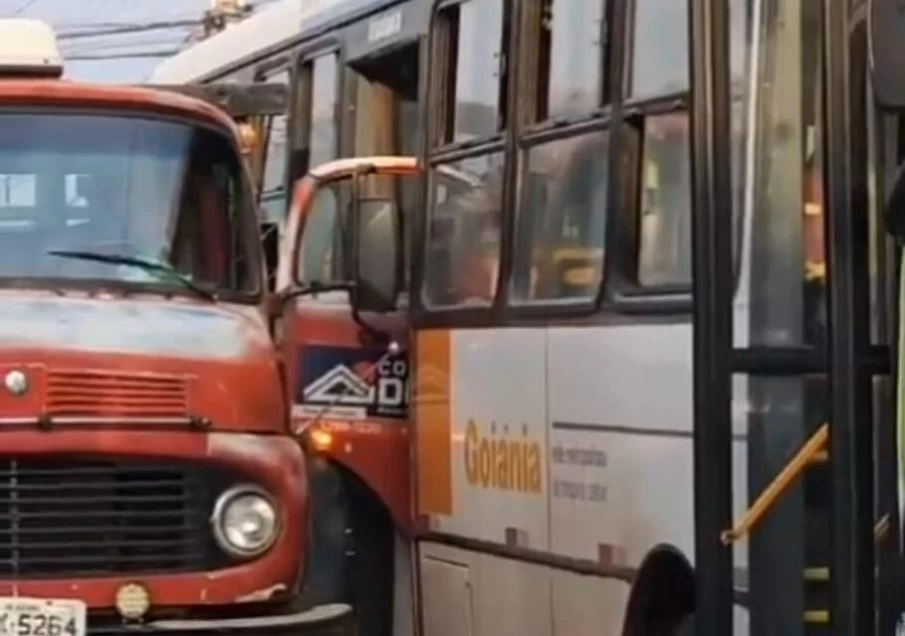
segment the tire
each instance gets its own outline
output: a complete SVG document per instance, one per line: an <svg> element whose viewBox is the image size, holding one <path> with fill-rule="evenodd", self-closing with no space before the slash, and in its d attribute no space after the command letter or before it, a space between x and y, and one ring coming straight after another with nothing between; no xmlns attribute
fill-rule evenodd
<svg viewBox="0 0 905 636"><path fill-rule="evenodd" d="M331 603L347 602L347 563L349 531L349 508L344 477L334 466L326 462L313 464L309 472L309 486L311 495L309 527L309 550L304 595L306 605L314 606Z"/></svg>
<svg viewBox="0 0 905 636"><path fill-rule="evenodd" d="M683 619L677 627L675 632L675 636L695 636L695 614L689 614Z"/></svg>
<svg viewBox="0 0 905 636"><path fill-rule="evenodd" d="M348 578L349 601L356 619L358 636L392 636L394 603L395 529L387 510L359 481L350 483L350 548Z"/></svg>
<svg viewBox="0 0 905 636"><path fill-rule="evenodd" d="M356 476L333 464L322 464L309 473L312 496L310 553L304 597L307 605L346 603L352 606L357 636L392 636L394 601L395 529L386 508Z"/></svg>

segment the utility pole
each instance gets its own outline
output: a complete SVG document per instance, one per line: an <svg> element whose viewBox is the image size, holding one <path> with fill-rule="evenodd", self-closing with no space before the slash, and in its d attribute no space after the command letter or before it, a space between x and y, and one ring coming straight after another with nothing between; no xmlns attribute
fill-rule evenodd
<svg viewBox="0 0 905 636"><path fill-rule="evenodd" d="M252 7L243 0L211 0L211 8L205 12L202 22L202 32L199 39L203 40L223 30L232 24L238 23L250 14Z"/></svg>

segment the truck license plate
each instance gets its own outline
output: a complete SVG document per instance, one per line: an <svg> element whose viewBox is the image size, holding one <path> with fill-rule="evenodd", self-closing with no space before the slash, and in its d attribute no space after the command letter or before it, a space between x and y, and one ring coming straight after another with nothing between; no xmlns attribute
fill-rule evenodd
<svg viewBox="0 0 905 636"><path fill-rule="evenodd" d="M17 597L0 597L0 636L85 636L86 628L86 604L80 600L44 599Z"/></svg>

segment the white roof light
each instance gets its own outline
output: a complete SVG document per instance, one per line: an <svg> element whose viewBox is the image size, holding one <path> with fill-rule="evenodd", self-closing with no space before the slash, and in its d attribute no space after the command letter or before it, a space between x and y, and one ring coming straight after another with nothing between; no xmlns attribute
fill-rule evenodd
<svg viewBox="0 0 905 636"><path fill-rule="evenodd" d="M0 76L8 74L45 76L50 75L58 77L62 75L63 60L59 50L56 35L52 27L43 21L30 19L0 19Z"/></svg>

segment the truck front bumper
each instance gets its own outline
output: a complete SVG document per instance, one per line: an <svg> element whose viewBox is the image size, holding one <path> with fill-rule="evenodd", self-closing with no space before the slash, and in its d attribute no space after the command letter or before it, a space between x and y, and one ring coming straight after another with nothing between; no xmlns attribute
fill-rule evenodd
<svg viewBox="0 0 905 636"><path fill-rule="evenodd" d="M89 619L88 636L202 636L215 633L219 636L355 636L355 627L351 607L344 604L328 604L285 614L217 619L183 619L150 621L139 625L119 624L95 624Z"/></svg>

